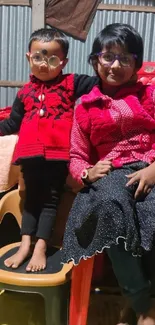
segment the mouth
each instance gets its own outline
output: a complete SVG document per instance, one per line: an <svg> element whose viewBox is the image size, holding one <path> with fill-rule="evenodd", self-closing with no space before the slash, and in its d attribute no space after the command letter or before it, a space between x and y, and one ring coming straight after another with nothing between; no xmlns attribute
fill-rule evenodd
<svg viewBox="0 0 155 325"><path fill-rule="evenodd" d="M41 69L40 73L43 74L47 74L49 72L47 71L42 71Z"/></svg>
<svg viewBox="0 0 155 325"><path fill-rule="evenodd" d="M108 78L119 81L122 80L122 76L115 74L112 73L108 75Z"/></svg>
<svg viewBox="0 0 155 325"><path fill-rule="evenodd" d="M112 73L109 73L110 78L111 77L120 78L120 75Z"/></svg>

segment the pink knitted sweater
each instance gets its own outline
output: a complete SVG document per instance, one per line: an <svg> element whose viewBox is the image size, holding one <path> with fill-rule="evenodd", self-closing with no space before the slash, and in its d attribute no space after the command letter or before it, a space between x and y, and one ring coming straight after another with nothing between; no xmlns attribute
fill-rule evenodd
<svg viewBox="0 0 155 325"><path fill-rule="evenodd" d="M127 86L118 91L113 98L103 94L96 85L89 94L81 97L81 104L77 106L75 113L71 137L70 164L70 172L73 178L81 184L81 174L84 169L94 165L97 161L105 159L112 159L112 163L115 168L120 167L124 164L139 161L144 161L150 163L155 160L155 86L145 85L139 82Z"/></svg>

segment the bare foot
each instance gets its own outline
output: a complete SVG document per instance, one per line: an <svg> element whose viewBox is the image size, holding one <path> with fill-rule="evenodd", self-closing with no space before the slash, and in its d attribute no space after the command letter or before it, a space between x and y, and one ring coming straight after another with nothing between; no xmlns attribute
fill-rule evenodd
<svg viewBox="0 0 155 325"><path fill-rule="evenodd" d="M18 268L23 262L26 259L30 252L31 242L31 237L28 235L23 235L22 238L22 240L19 248L17 252L13 255L4 261L5 266L13 268Z"/></svg>
<svg viewBox="0 0 155 325"><path fill-rule="evenodd" d="M155 325L155 308L151 308L144 317L142 314L139 318L137 325Z"/></svg>
<svg viewBox="0 0 155 325"><path fill-rule="evenodd" d="M35 272L43 270L46 268L46 252L47 246L46 241L42 239L38 239L37 243L36 243L32 257L26 268L26 271L31 272Z"/></svg>

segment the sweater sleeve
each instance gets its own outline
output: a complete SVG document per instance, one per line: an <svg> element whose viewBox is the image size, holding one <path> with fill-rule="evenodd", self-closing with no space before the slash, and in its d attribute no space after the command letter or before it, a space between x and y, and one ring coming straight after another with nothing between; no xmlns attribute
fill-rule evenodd
<svg viewBox="0 0 155 325"><path fill-rule="evenodd" d="M24 116L24 105L20 98L19 99L18 95L17 95L14 101L9 118L5 119L2 121L0 121L0 136L8 135L11 134L16 133L19 131L22 120Z"/></svg>
<svg viewBox="0 0 155 325"><path fill-rule="evenodd" d="M99 78L97 76L93 76L91 77L87 75L81 75L75 74L74 77L74 90L75 98L77 99L81 97L82 95L87 94L91 91L94 86L99 84Z"/></svg>
<svg viewBox="0 0 155 325"><path fill-rule="evenodd" d="M89 139L89 135L84 132L83 131L80 127L76 119L76 115L75 114L74 118L72 130L71 135L71 139L70 160L70 167L69 165L70 172L72 176L79 184L83 184L83 183L81 179L81 175L83 170L93 166L93 165L91 161L91 144Z"/></svg>

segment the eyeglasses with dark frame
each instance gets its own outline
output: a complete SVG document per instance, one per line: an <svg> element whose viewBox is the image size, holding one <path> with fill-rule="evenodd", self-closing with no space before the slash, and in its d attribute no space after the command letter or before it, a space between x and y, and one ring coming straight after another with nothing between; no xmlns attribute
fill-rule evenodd
<svg viewBox="0 0 155 325"><path fill-rule="evenodd" d="M33 64L37 66L43 63L44 62L45 62L51 67L56 68L62 64L63 63L58 56L52 55L52 56L48 58L47 56L42 53L38 51L34 53L30 53L30 57L32 61Z"/></svg>
<svg viewBox="0 0 155 325"><path fill-rule="evenodd" d="M129 53L115 54L112 52L101 52L96 54L98 56L100 64L106 66L111 66L116 61L114 60L118 60L121 66L126 67L130 67L133 63L137 56L136 54Z"/></svg>

